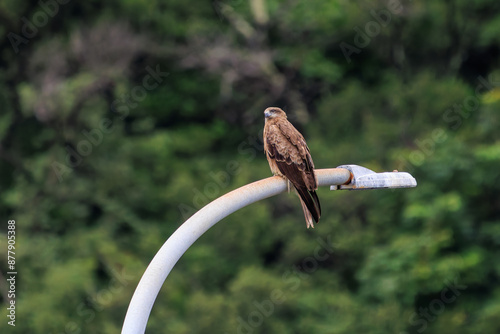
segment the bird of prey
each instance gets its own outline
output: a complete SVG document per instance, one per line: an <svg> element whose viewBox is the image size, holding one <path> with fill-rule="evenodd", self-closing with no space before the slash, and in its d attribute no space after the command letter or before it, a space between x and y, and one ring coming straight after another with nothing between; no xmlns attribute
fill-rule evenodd
<svg viewBox="0 0 500 334"><path fill-rule="evenodd" d="M287 119L287 115L282 109L275 107L269 107L264 111L265 121L263 138L264 146L264 150L271 170L274 175L281 176L288 182L288 186L293 185L300 199L306 222L306 226L314 228L314 220L317 224L321 215L321 209L319 200L315 191L318 187L314 171L314 165L307 145L304 138L301 134Z"/></svg>

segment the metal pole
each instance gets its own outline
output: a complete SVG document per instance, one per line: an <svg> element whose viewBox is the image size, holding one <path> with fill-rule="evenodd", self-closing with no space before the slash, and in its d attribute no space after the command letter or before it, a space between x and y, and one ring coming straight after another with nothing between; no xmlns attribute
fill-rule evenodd
<svg viewBox="0 0 500 334"><path fill-rule="evenodd" d="M287 190L287 184L283 178L275 176L251 183L230 192L209 203L191 217L175 231L160 249L147 268L140 281L135 291L126 314L121 334L140 334L145 332L148 319L155 300L165 280L175 264L191 245L207 230L228 215L248 205L258 201L278 194ZM315 170L319 186L343 185L349 182L351 177L349 170L341 168Z"/></svg>

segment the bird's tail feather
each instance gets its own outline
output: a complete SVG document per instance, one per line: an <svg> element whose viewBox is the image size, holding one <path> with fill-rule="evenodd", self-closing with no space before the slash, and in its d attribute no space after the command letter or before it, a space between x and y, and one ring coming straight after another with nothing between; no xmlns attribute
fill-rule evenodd
<svg viewBox="0 0 500 334"><path fill-rule="evenodd" d="M309 191L309 193L312 197L315 204L315 208L317 209L318 215L318 222L321 215L321 207L319 199L316 193L316 191Z"/></svg>
<svg viewBox="0 0 500 334"><path fill-rule="evenodd" d="M306 223L307 228L314 228L314 221L310 212L303 200L299 197L305 217Z"/></svg>
<svg viewBox="0 0 500 334"><path fill-rule="evenodd" d="M315 191L309 191L305 188L296 188L297 193L300 199L306 221L307 227L314 227L314 221L318 223L321 215L321 208L319 200Z"/></svg>

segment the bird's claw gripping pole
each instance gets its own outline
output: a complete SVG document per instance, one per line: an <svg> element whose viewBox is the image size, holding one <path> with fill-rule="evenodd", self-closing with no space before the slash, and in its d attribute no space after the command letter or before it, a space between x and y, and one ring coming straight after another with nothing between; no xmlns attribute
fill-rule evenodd
<svg viewBox="0 0 500 334"><path fill-rule="evenodd" d="M287 183L283 178L276 176L254 182L227 193L208 204L193 215L172 234L160 249L147 268L136 289L129 305L122 329L122 334L137 334L145 332L148 319L155 300L165 280L175 264L187 250L201 235L218 222L230 214L250 204L286 191ZM407 173L379 173L384 175L377 181L378 174L359 166L351 165L345 165L340 168L314 170L316 175L319 186L339 187L338 189L354 189L350 185L358 185L355 189L362 189L359 185L361 181L362 175L370 174L368 178L370 186L363 189L390 188L391 182L380 181L387 178L392 179L388 174L402 174L394 179L401 179L393 187L416 187L416 180ZM363 168L363 170L356 169L355 167Z"/></svg>

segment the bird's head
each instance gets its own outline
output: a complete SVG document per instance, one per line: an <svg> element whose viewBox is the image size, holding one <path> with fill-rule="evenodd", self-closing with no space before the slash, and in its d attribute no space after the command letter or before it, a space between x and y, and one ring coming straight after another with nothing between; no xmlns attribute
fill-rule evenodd
<svg viewBox="0 0 500 334"><path fill-rule="evenodd" d="M281 109L277 107L268 107L264 112L265 119L271 119L277 117L282 117L287 118L286 113Z"/></svg>

